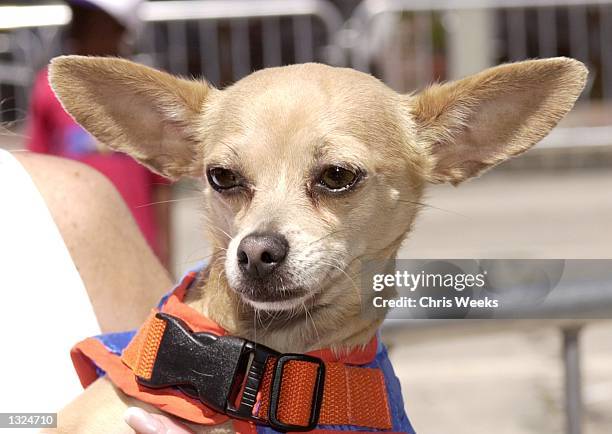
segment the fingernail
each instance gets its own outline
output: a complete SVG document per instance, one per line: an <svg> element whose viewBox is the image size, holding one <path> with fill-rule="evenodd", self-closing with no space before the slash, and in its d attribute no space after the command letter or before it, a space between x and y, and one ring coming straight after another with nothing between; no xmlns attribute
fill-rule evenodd
<svg viewBox="0 0 612 434"><path fill-rule="evenodd" d="M148 413L141 409L136 407L129 407L124 414L124 419L127 424L139 434L159 434L164 432L163 428L160 422Z"/></svg>

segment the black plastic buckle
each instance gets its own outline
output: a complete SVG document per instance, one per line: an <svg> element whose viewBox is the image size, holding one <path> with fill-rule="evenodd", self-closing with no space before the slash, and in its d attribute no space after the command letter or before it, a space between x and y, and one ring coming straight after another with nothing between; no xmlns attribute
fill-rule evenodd
<svg viewBox="0 0 612 434"><path fill-rule="evenodd" d="M244 339L232 336L217 336L210 333L193 333L182 320L164 313L157 313L156 317L166 322L166 327L159 346L151 378L145 379L137 376L137 381L144 386L155 388L177 386L185 393L195 398L216 411L241 419L249 420L261 424L266 424L279 431L308 431L314 429L318 422L323 393L325 369L323 362L319 358L298 354L283 355L269 348ZM284 365L291 360L305 361L319 365L313 394L310 418L308 426L297 426L285 424L278 420L277 414ZM271 390L269 417L267 421L253 415L253 411L267 362L268 357L277 358Z"/></svg>
<svg viewBox="0 0 612 434"><path fill-rule="evenodd" d="M166 327L159 346L151 378L147 379L137 377L138 383L153 388L177 386L188 395L197 399L216 411L244 419L257 420L252 413L268 356L279 356L279 353L264 346L234 336L217 336L210 333L193 333L182 320L164 313L157 313L156 317L166 321ZM246 383L238 407L233 406L246 379Z"/></svg>
<svg viewBox="0 0 612 434"><path fill-rule="evenodd" d="M278 431L310 431L314 429L318 423L323 396L325 375L325 366L322 360L318 358L301 354L284 354L278 358L272 383L269 414L269 425ZM304 361L318 365L317 375L311 401L311 411L308 424L307 426L286 424L280 421L277 414L280 396L280 390L282 386L283 370L286 364L291 361Z"/></svg>

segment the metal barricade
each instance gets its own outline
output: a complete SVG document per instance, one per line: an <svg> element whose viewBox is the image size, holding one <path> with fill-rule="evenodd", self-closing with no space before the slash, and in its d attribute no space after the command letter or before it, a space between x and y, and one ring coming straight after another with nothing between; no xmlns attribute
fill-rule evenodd
<svg viewBox="0 0 612 434"><path fill-rule="evenodd" d="M572 148L580 146L612 146L612 127L609 116L612 99L612 0L363 0L336 39L347 53L350 67L374 74L399 92L410 92L425 87L433 82L458 78L500 63L540 57L567 56L583 61L590 70L589 81L579 103L585 123L577 125L582 133L580 143L575 142L574 128L558 128L537 147L542 148Z"/></svg>
<svg viewBox="0 0 612 434"><path fill-rule="evenodd" d="M332 44L334 36L343 25L342 17L336 8L328 2L320 0L294 0L288 1L266 0L232 0L226 1L211 0L207 1L179 1L145 4L141 10L143 20L147 23L142 41L142 52L151 54L156 64L174 73L192 75L203 75L213 84L224 85L235 81L255 70L270 66L317 61L336 64L341 62L341 57Z"/></svg>
<svg viewBox="0 0 612 434"><path fill-rule="evenodd" d="M400 91L409 91L435 80L453 78L503 62L538 57L569 56L582 61L590 67L592 79L586 93L589 98L611 100L612 94L612 1L606 0L363 0L344 30L343 44L351 53L351 65L360 70L378 73L383 80Z"/></svg>
<svg viewBox="0 0 612 434"><path fill-rule="evenodd" d="M195 0L144 3L139 12L144 25L140 30L136 44L137 60L178 74L190 76L205 76L213 85L222 86L235 81L255 70L265 67L316 61L342 65L343 56L332 42L344 23L338 10L329 2L320 0ZM70 20L70 9L63 5L12 7L0 6L0 16L11 17L0 20L0 122L24 119L30 87L36 73L52 57L60 53L61 27Z"/></svg>
<svg viewBox="0 0 612 434"><path fill-rule="evenodd" d="M59 52L60 38L60 28L70 20L70 13L67 7L60 5L47 5L43 6L0 6L0 123L22 119L25 117L30 88L37 70L45 64L48 58Z"/></svg>

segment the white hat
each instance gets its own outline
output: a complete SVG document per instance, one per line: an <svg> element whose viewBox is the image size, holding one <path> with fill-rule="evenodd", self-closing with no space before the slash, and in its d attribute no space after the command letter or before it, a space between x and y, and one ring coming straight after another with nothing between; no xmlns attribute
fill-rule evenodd
<svg viewBox="0 0 612 434"><path fill-rule="evenodd" d="M104 11L113 17L129 31L137 30L140 24L138 9L143 2L143 0L68 0L68 3L72 5L92 5Z"/></svg>

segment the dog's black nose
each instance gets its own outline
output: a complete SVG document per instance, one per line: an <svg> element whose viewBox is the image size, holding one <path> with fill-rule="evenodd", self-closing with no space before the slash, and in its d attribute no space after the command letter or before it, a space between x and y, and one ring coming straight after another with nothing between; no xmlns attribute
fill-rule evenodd
<svg viewBox="0 0 612 434"><path fill-rule="evenodd" d="M249 277L254 278L262 278L267 276L277 267L282 263L286 256L289 248L287 241L284 236L279 234L261 233L249 235L243 238L238 246L237 257L239 266L243 273Z"/></svg>

